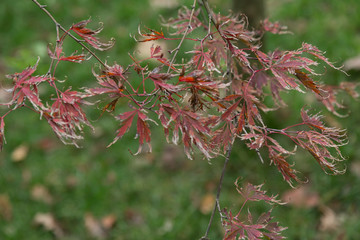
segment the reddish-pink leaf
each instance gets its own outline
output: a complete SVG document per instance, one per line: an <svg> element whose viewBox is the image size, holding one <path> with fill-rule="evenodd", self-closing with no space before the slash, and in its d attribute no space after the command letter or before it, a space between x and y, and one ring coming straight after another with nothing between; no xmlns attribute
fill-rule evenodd
<svg viewBox="0 0 360 240"><path fill-rule="evenodd" d="M236 110L239 105L241 101L241 99L240 99L236 102L224 112L221 116L221 120L225 120L226 119Z"/></svg>
<svg viewBox="0 0 360 240"><path fill-rule="evenodd" d="M150 32L148 33L141 33L139 27L139 34L144 38L141 40L136 40L139 42L144 42L157 40L161 39L165 39L164 34L162 31L156 31L146 27L146 29Z"/></svg>
<svg viewBox="0 0 360 240"><path fill-rule="evenodd" d="M107 146L109 147L117 141L122 138L125 133L129 130L132 124L133 120L137 113L137 110L133 110L133 111L123 113L117 116L116 118L122 121L121 126L117 131L117 134L113 141Z"/></svg>
<svg viewBox="0 0 360 240"><path fill-rule="evenodd" d="M0 117L0 150L1 152L3 148L3 144L6 143L5 136L4 128L5 126L4 117Z"/></svg>
<svg viewBox="0 0 360 240"><path fill-rule="evenodd" d="M75 24L69 29L73 31L77 34L89 44L96 49L101 50L101 51L106 50L110 48L114 45L114 41L113 40L108 42L109 43L103 43L99 41L98 37L95 36L102 31L103 27L104 26L100 26L97 30L93 30L86 28L87 24L91 21L88 19Z"/></svg>
<svg viewBox="0 0 360 240"><path fill-rule="evenodd" d="M235 183L237 190L246 200L253 201L260 201L262 200L268 203L273 204L271 203L281 204L281 201L280 201L276 199L277 195L275 196L270 196L266 195L266 191L262 190L261 189L263 185L264 184L258 185L253 185L249 183L244 187L240 187L239 184L238 179Z"/></svg>
<svg viewBox="0 0 360 240"><path fill-rule="evenodd" d="M278 22L271 23L268 19L265 19L262 23L262 28L263 26L264 30L270 32L274 34L285 34L290 33L287 31L287 27L285 26L280 25L280 23Z"/></svg>

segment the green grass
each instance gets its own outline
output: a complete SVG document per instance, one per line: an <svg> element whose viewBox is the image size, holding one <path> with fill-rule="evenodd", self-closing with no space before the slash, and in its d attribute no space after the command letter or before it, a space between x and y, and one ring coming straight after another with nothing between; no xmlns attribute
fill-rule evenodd
<svg viewBox="0 0 360 240"><path fill-rule="evenodd" d="M84 219L85 213L92 213L97 219L112 213L117 217L117 224L109 232L108 239L198 239L204 234L210 214L201 212L200 208L203 197L214 192L224 162L221 158L213 160L211 166L199 157L193 161L187 160L181 150L174 150L169 160L166 153L169 149L163 140L163 133L159 130L152 134L154 154L133 157L128 151L137 152L137 142L130 134L107 150L106 146L112 141L117 124L108 115L95 122L96 132L86 129L86 141L81 142L82 148L78 149L71 146L63 146L52 133L50 127L29 110L22 109L12 113L6 120L6 144L0 156L0 196L7 196L12 207L12 217L8 221L0 216L0 239L54 239L53 233L33 224L36 213L51 212L65 231L65 239L93 239L86 230ZM357 1L316 0L286 1L269 1L268 14L271 20L278 20L289 27L295 35L267 36L266 48L298 49L302 42L308 42L327 52L327 56L340 65L348 58L360 52L360 19L356 11L360 6ZM290 228L283 233L290 239L335 239L342 234L348 239L359 239L360 205L359 189L360 179L351 169L341 176L327 176L308 154L301 151L294 159L296 166L309 180L311 190L319 193L321 206L330 207L338 214L341 226L338 230L322 232L318 228L323 214L321 207L301 208L289 205L275 207L273 213L281 225ZM127 55L136 45L127 33L136 33L139 23L155 29L158 25L158 12L167 17L175 14L177 10L154 10L146 0L138 1L57 1L53 0L46 3L56 18L66 26L92 16L92 27L98 27L97 22L104 22L103 39L116 38L116 48L99 55L111 62L115 61L124 65L131 62ZM38 72L47 72L46 46L55 38L55 28L44 13L39 10L31 1L17 1L3 0L0 9L0 70L2 83L6 74L16 72L35 62L39 55L42 60ZM243 143L236 142L223 188L222 207L227 206L235 211L239 208L241 200L233 184L237 176L256 185L265 182L264 188L271 194L282 194L290 188L282 179L275 167L261 164L255 153L248 150ZM271 125L277 126L298 121L301 108L305 103L316 108L332 119L329 123L335 123L349 129L350 144L342 148L348 159L347 166L359 161L360 151L357 146L360 130L357 126L360 116L357 111L359 104L344 96L351 113L350 117L342 119L332 116L311 98L304 99L304 95L291 93L284 96L290 102L288 108L276 113L268 113L266 121ZM71 64L64 66L63 79L67 78L76 87L85 81L93 81L90 70L95 61L81 65ZM31 191L37 185L44 186L55 200L51 205L33 199ZM343 74L328 69L326 75L320 77L323 82L337 83L343 80L359 81L354 75L348 78ZM21 143L30 147L26 159L21 162L13 162L10 155ZM223 233L217 216L210 235L210 239L220 239ZM89 113L92 120L97 119L99 112L95 111ZM230 6L216 1L217 8ZM257 212L268 209L264 206L259 206ZM185 3L190 6L192 0Z"/></svg>

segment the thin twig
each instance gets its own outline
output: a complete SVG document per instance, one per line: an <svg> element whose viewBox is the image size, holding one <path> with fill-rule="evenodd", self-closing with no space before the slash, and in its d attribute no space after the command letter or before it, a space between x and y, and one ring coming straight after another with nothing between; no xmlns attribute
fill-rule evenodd
<svg viewBox="0 0 360 240"><path fill-rule="evenodd" d="M190 14L189 22L184 34L183 35L181 40L177 47L173 50L174 52L174 54L170 62L169 67L167 73L169 73L172 66L179 51L189 31L192 27L191 28L191 24L194 14L197 0L194 0L192 7L191 16Z"/></svg>
<svg viewBox="0 0 360 240"><path fill-rule="evenodd" d="M208 235L213 221L214 216L217 210L221 213L220 205L219 202L222 186L223 181L227 165L229 161L232 150L233 144L233 142L231 142L228 146L227 152L224 164L221 175L220 177L218 186L217 191L215 204L209 221L207 229L204 236L200 239L202 240L206 240L208 239Z"/></svg>
<svg viewBox="0 0 360 240"><path fill-rule="evenodd" d="M205 8L206 11L210 17L210 18L212 22L215 26L217 29L218 25L216 18L215 20L214 14L209 5L208 0L202 0L202 3L204 4L202 4Z"/></svg>
<svg viewBox="0 0 360 240"><path fill-rule="evenodd" d="M57 30L57 32L59 27L62 31L73 39L87 51L105 68L107 69L108 68L106 64L90 49L78 39L67 30L60 24L59 24L49 11L46 9L46 5L42 5L36 0L32 0L35 4L49 16L56 26Z"/></svg>
<svg viewBox="0 0 360 240"><path fill-rule="evenodd" d="M224 164L220 178L217 190L216 199L214 207L209 221L207 229L204 236L200 239L203 240L209 240L208 236L215 214L217 209L219 211L221 219L222 222L222 218L220 204L220 197L223 181L225 174L226 168L229 161L233 146L234 142L235 141L231 141L231 143L229 143L228 147ZM210 23L212 23L215 27L224 41L227 45L229 44L227 40L224 37L219 30L219 25L216 19L214 14L209 5L208 0L201 0L203 5L208 15L209 21L209 33L210 31ZM233 80L232 78L230 57L228 57L227 70L227 76L230 82Z"/></svg>

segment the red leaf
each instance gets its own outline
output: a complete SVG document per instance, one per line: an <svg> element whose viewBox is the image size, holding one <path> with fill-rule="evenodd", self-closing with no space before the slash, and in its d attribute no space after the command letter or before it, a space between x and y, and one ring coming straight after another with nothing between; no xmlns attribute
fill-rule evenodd
<svg viewBox="0 0 360 240"><path fill-rule="evenodd" d="M140 27L139 30L139 34L145 39L141 40L136 40L139 42L143 42L152 41L160 39L164 39L165 37L164 38L164 34L161 30L161 32L153 30L149 28L145 27L148 31L149 29L149 33L141 33L140 31Z"/></svg>
<svg viewBox="0 0 360 240"><path fill-rule="evenodd" d="M150 142L151 140L150 136L151 134L149 126L147 122L147 121L151 120L139 109L123 113L115 117L119 120L121 121L121 126L117 131L117 135L114 139L108 146L109 147L122 138L125 133L129 130L136 115L137 117L137 122L136 135L139 139L139 146L138 151L135 155L141 152L144 144L147 144L148 147L150 152L152 151Z"/></svg>
<svg viewBox="0 0 360 240"><path fill-rule="evenodd" d="M195 82L195 78L192 76L179 76L179 82Z"/></svg>
<svg viewBox="0 0 360 240"><path fill-rule="evenodd" d="M236 110L240 103L242 99L240 99L236 102L224 112L221 116L221 120L225 120L226 119Z"/></svg>
<svg viewBox="0 0 360 240"><path fill-rule="evenodd" d="M116 118L122 121L121 125L123 125L117 130L117 134L113 141L107 146L109 147L117 141L122 138L125 133L129 130L132 124L133 120L137 113L137 110L133 110L133 111L123 113L117 116Z"/></svg>
<svg viewBox="0 0 360 240"><path fill-rule="evenodd" d="M108 42L109 43L101 43L96 35L102 31L103 27L104 26L100 26L97 30L93 30L86 28L86 25L92 20L88 19L75 24L69 29L72 30L77 34L89 44L96 49L101 50L101 51L106 50L110 48L114 45L114 41L113 40Z"/></svg>
<svg viewBox="0 0 360 240"><path fill-rule="evenodd" d="M108 66L106 71L105 71L103 75L99 75L93 71L93 75L97 78L98 84L102 86L103 87L91 88L87 88L84 90L92 96L103 94L109 94L110 97L114 98L118 98L123 96L124 87L123 82L126 79L123 68L119 65L115 64L112 66Z"/></svg>
<svg viewBox="0 0 360 240"><path fill-rule="evenodd" d="M0 150L1 152L3 148L3 144L6 143L4 129L5 126L4 117L0 117Z"/></svg>
<svg viewBox="0 0 360 240"><path fill-rule="evenodd" d="M208 52L204 52L204 50L194 50L187 53L194 53L194 55L192 59L192 61L197 68L197 69L202 70L203 70L205 66L207 68L205 69L211 72L214 71L220 72L219 71L216 67L212 59L211 58L211 54Z"/></svg>
<svg viewBox="0 0 360 240"><path fill-rule="evenodd" d="M298 172L290 167L293 167L287 162L285 157L283 155L279 154L278 154L271 148L269 148L269 157L271 161L278 169L282 175L285 181L289 183L290 185L292 184L292 180L294 180L297 182L301 182L299 178L298 178L296 174Z"/></svg>
<svg viewBox="0 0 360 240"><path fill-rule="evenodd" d="M263 26L264 30L270 32L274 34L284 34L291 33L287 31L287 27L285 26L280 25L280 23L278 22L271 23L268 19L265 19L262 23L262 28Z"/></svg>
<svg viewBox="0 0 360 240"><path fill-rule="evenodd" d="M84 57L87 57L83 54L79 55L74 55L66 57L60 57L60 59L58 60L62 61L66 61L75 62L79 63L87 59Z"/></svg>
<svg viewBox="0 0 360 240"><path fill-rule="evenodd" d="M303 83L305 87L322 96L322 92L320 90L319 86L315 84L313 80L305 73L299 70L300 69L295 69L295 76Z"/></svg>
<svg viewBox="0 0 360 240"><path fill-rule="evenodd" d="M266 195L266 191L261 190L263 184L259 185L253 185L249 183L244 187L240 187L239 184L238 180L237 179L235 183L237 191L246 199L244 200L253 201L258 201L262 200L268 203L273 204L271 203L281 204L281 202L280 200L276 200L277 195L275 196L270 196Z"/></svg>
<svg viewBox="0 0 360 240"><path fill-rule="evenodd" d="M49 80L49 77L45 76L32 76L36 69L40 58L36 63L33 67L29 67L20 73L16 73L12 75L8 75L6 76L14 81L14 86L12 90L12 99L9 104L16 103L17 106L21 105L27 98L36 110L41 110L43 106L40 100L37 85L42 82Z"/></svg>
<svg viewBox="0 0 360 240"><path fill-rule="evenodd" d="M187 31L188 34L198 27L203 26L202 22L196 17L200 14L200 9L198 9L193 13L193 15L191 10L185 7L180 9L179 9L177 18L172 18L166 21L165 25L170 27L176 30L175 34L177 35L182 34ZM189 26L189 22L190 16L192 20L190 23L190 28L187 26Z"/></svg>

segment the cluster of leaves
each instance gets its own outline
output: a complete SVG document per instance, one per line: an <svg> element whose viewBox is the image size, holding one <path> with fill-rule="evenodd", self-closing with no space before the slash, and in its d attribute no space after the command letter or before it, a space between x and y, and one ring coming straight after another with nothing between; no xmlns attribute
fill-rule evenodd
<svg viewBox="0 0 360 240"><path fill-rule="evenodd" d="M295 152L284 149L272 136L278 134L289 137L295 145L308 151L320 164L323 168L339 174L334 161L343 159L338 148L346 142L343 130L325 127L319 115L309 116L304 109L301 114L303 122L280 129L269 128L261 117L263 113L285 105L280 93L284 91L311 91L333 114L341 106L336 97L337 92L343 89L355 93L354 89L357 85L346 83L336 87L321 84L313 79L317 74L314 69L319 61L332 68L337 69L315 46L305 43L298 49L291 51L275 51L266 53L261 50L261 38L266 31L276 34L282 34L287 31L279 24L265 20L260 30L249 29L245 16L228 16L216 15L207 9L195 8L195 2L192 9L183 8L179 12L177 18L170 19L167 25L175 30L174 34L165 35L163 31L158 31L146 28L145 32L139 31L139 42L154 42L150 49L150 56L144 59L138 59L130 54L133 63L125 67L118 64L101 63L100 73L93 71L98 87L85 86L82 90L62 89L56 86L63 83L56 78L56 66L64 60L79 63L90 59L91 55L77 52L70 55L64 53L63 42L70 36L79 42L83 41L96 50L108 50L114 42L102 43L97 36L103 28L93 30L88 28L89 20L82 21L65 30L62 36L58 36L54 50L48 49L49 56L52 60L49 70L46 74L38 76L34 75L38 62L22 72L7 76L14 82L11 101L5 104L11 109L1 117L1 138L4 138L4 119L8 113L20 107L30 108L46 119L55 133L64 143L77 145L77 141L82 138L82 130L84 125L92 127L81 107L90 103L84 99L102 95L101 102L106 102L103 111L113 112L119 99L128 99L129 110L115 115L115 119L120 120L120 126L113 141L110 145L121 139L136 120L136 135L139 141L138 153L142 151L144 146L151 151L151 124L161 125L169 142L176 144L181 141L188 157L192 158L194 149L198 149L208 159L225 153L236 138L247 141L250 148L258 151L262 148L267 149L270 162L277 166L286 181L299 180L295 171L287 161L287 157ZM175 57L184 41L193 42L194 50L187 52L189 59L178 64ZM45 84L54 89L54 97L45 103L41 100L38 88L39 84ZM172 52L173 58L169 59L163 49L157 44L159 40L169 42L181 42ZM273 98L273 106L267 106L264 101L266 95ZM202 11L207 11L210 20L200 18ZM202 31L203 37L190 37L196 29L198 35ZM151 70L152 61L158 62ZM336 155L331 153L330 148L335 149ZM75 34L81 39L76 39L71 33Z"/></svg>
<svg viewBox="0 0 360 240"><path fill-rule="evenodd" d="M338 148L347 142L344 130L326 127L319 114L311 115L304 108L301 112L302 122L279 129L275 129L267 126L262 117L264 113L285 106L281 93L287 91L312 92L328 110L338 115L337 109L342 106L336 98L337 92L344 90L356 97L355 84L344 83L339 86L331 86L319 83L315 79L318 74L314 69L320 62L329 67L340 70L331 63L318 48L305 42L298 50L286 51L277 50L266 53L262 51L261 40L266 31L275 34L286 34L286 29L278 23L265 20L259 30L248 29L247 17L235 15L215 15L206 3L204 8L196 7L197 0L191 9L183 8L179 10L178 16L167 21L166 25L175 30L167 35L161 30L139 29L138 42L154 42L149 51L149 57L141 60L130 54L133 63L127 66L104 63L89 49L108 50L115 42L102 43L97 36L102 31L102 26L95 30L88 28L89 19L73 25L68 29L60 28L64 33L58 36L54 49L49 48L48 52L52 61L46 74L34 76L39 60L35 65L17 73L8 76L13 82L10 101L4 104L9 110L1 116L0 132L1 148L4 140L5 117L11 112L21 107L26 107L37 113L48 122L54 132L63 143L77 145L84 126L92 127L83 109L84 105L92 104L86 99L99 98L103 113L112 111L116 120L121 121L113 141L109 145L117 143L135 124L139 147L137 154L145 150L151 151L151 138L152 124L161 126L168 141L175 144L182 143L186 154L189 158L193 157L194 152L199 151L208 159L227 153L236 139L246 141L250 149L267 153L269 162L275 165L289 184L294 180L300 182L297 172L288 161L288 157L294 154L297 147L304 149L314 157L323 169L333 174L341 173L335 163L344 159ZM87 85L77 90L69 88L64 90L58 86L64 83L56 78L56 69L59 63L66 61L78 63L88 60L94 56L101 64L99 71L93 70L97 86ZM268 212L259 219L258 223L249 227L238 221L239 213L234 217L228 212L228 240L237 235L243 236L245 231L250 239L266 236L276 239L274 235L259 234L260 228L271 232L275 229L279 230L278 226L269 225L270 217ZM64 40L70 37L75 39L88 53L66 55L63 48ZM184 41L193 42L193 50L187 52L188 58L180 62L176 57ZM53 97L45 102L38 91L40 85L46 85L54 91ZM288 137L295 147L292 151L287 150L274 138L278 135ZM159 46L159 40L169 44L178 43L177 47L169 52L171 57ZM114 113L119 100L128 102L128 109L120 113ZM262 197L253 200L245 193L247 201L265 199L265 193L261 192L259 187L249 186L255 193ZM271 107L264 102L269 95L273 99ZM234 226L242 226L242 230L234 230ZM239 192L243 195L244 191L238 188ZM274 202L272 197L266 202ZM250 214L249 221L253 220Z"/></svg>
<svg viewBox="0 0 360 240"><path fill-rule="evenodd" d="M249 239L249 240L268 239L279 240L284 238L281 234L286 228L280 226L278 222L274 222L271 215L272 209L260 215L254 223L253 216L250 210L248 210L247 219L242 221L242 217L246 215L242 211L244 207L248 202L252 202L263 201L270 205L275 204L284 204L275 198L278 196L268 196L265 191L261 189L263 185L258 185L256 186L249 183L244 187L240 187L238 181L235 182L237 192L242 196L244 200L240 209L235 216L230 210L224 209L224 217L223 224L226 229L224 240Z"/></svg>

